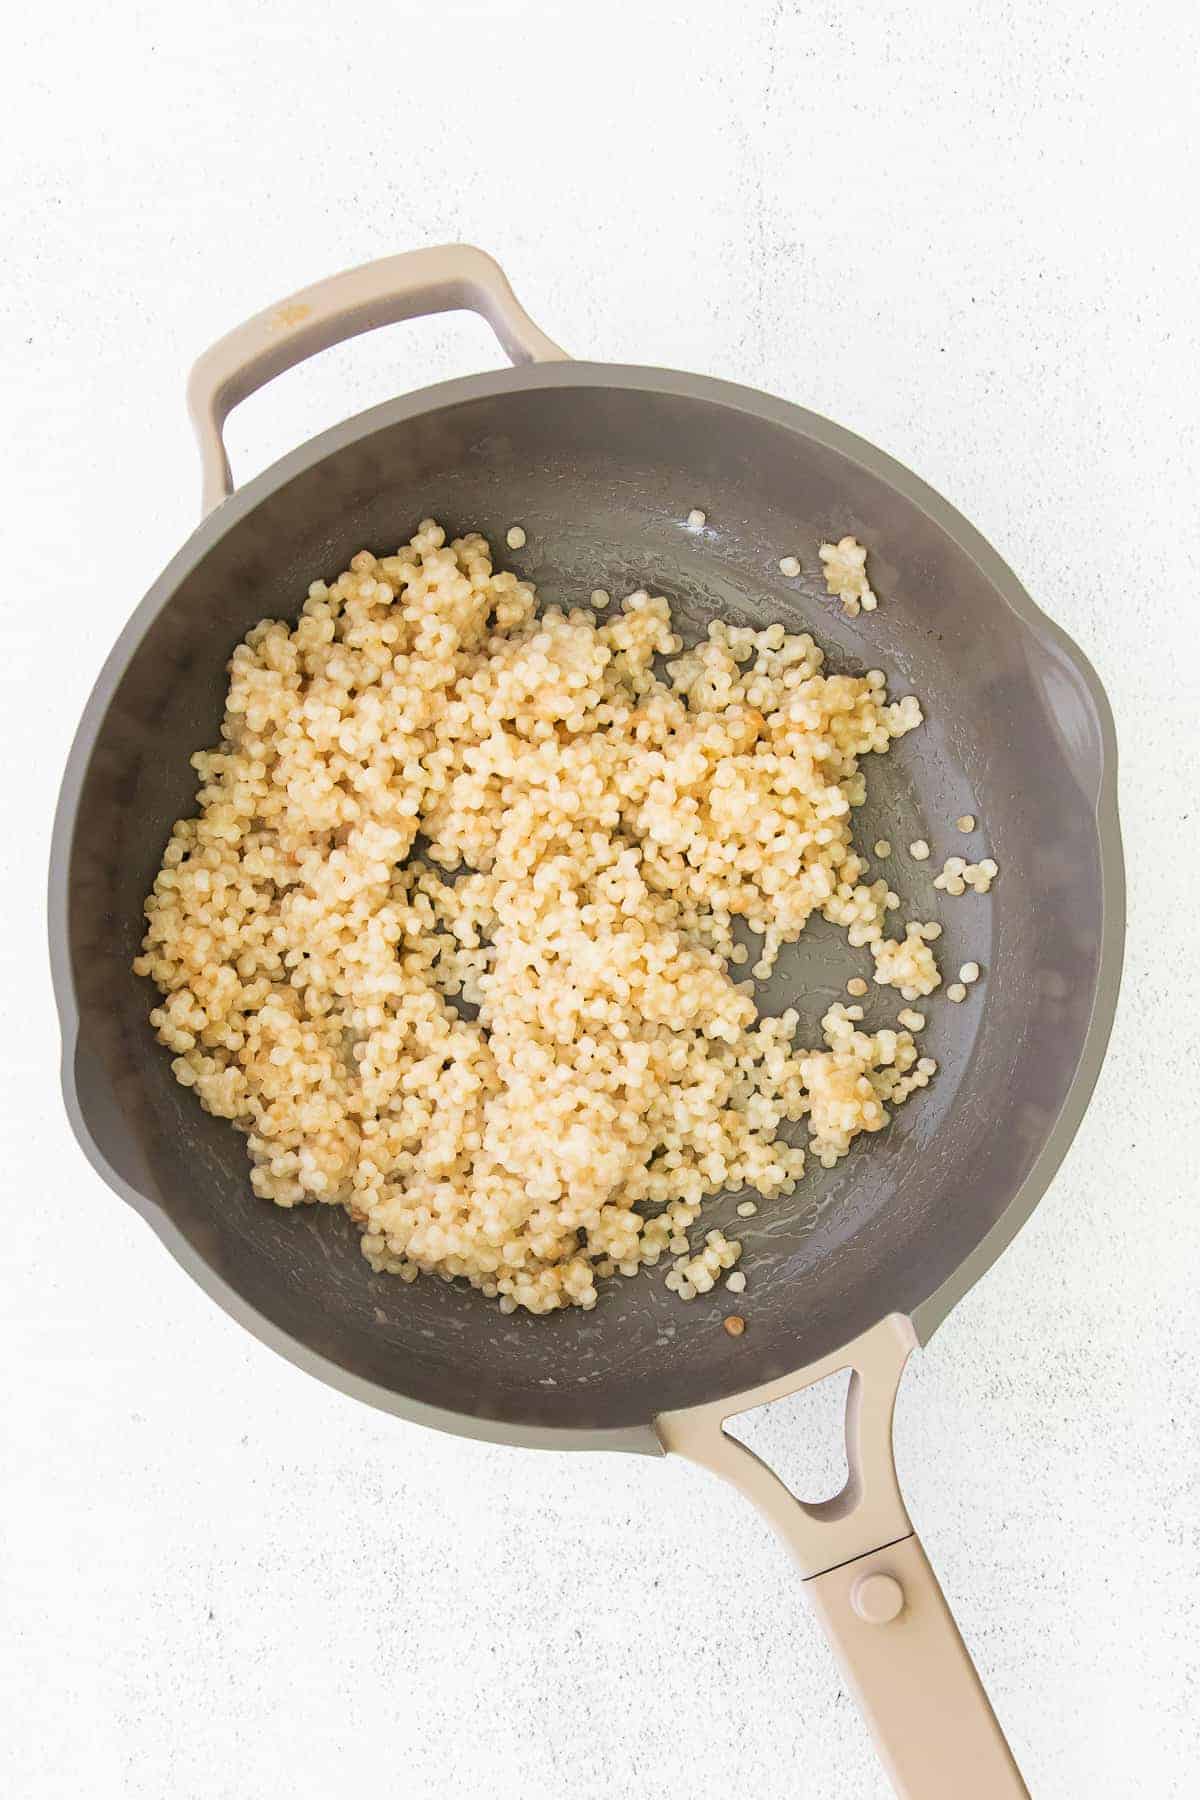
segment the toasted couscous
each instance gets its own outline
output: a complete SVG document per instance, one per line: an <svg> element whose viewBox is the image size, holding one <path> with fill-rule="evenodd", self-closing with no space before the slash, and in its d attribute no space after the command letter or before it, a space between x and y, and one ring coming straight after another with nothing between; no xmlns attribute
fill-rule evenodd
<svg viewBox="0 0 1200 1800"><path fill-rule="evenodd" d="M714 624L691 649L674 633L668 601L638 590L609 615L539 606L533 585L495 567L487 541L474 533L452 542L429 520L394 557L362 552L333 584L314 583L296 624L264 619L234 651L220 744L196 755L197 815L176 823L146 908L144 948L134 965L163 995L150 1016L180 1082L247 1134L253 1190L283 1207L315 1201L347 1208L373 1267L412 1281L421 1271L465 1279L508 1311L595 1305L598 1279L672 1257L675 1291L706 1292L735 1265L742 1246L713 1231L695 1252L687 1240L708 1195L742 1186L769 1200L794 1190L807 1160L781 1128L806 1118L810 1152L829 1166L935 1072L907 1030L864 1031L861 1007L830 1006L819 1049L796 1046L797 1013L760 1017L750 982L734 980L736 919L756 937L758 976L818 912L872 955L876 980L913 999L940 984L927 925L885 935L899 898L868 872L852 841L851 814L867 794L862 762L922 723L916 698L889 701L882 674L828 675L811 636Z"/></svg>
<svg viewBox="0 0 1200 1800"><path fill-rule="evenodd" d="M841 600L844 611L851 616L874 611L877 605L877 598L870 585L866 572L866 550L852 535L846 535L836 543L822 543L819 552L828 592Z"/></svg>

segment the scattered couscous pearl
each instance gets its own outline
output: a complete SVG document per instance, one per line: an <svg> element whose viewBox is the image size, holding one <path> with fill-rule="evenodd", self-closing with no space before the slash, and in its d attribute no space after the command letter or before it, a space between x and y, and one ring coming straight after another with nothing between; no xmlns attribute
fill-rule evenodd
<svg viewBox="0 0 1200 1800"><path fill-rule="evenodd" d="M924 1015L913 1010L907 1008L900 1011L898 1015L898 1023L910 1031L919 1031L925 1027L926 1020Z"/></svg>
<svg viewBox="0 0 1200 1800"><path fill-rule="evenodd" d="M960 968L959 973L960 980L968 985L977 981L980 976L980 965L974 961L965 962Z"/></svg>
<svg viewBox="0 0 1200 1800"><path fill-rule="evenodd" d="M885 839L878 839L873 846L873 852L876 857L880 859L886 859L892 854L892 846L889 840Z"/></svg>
<svg viewBox="0 0 1200 1800"><path fill-rule="evenodd" d="M845 535L836 543L823 543L818 547L828 592L841 600L844 611L850 616L856 616L861 611L875 611L876 598L868 582L865 567L867 551L852 535Z"/></svg>
<svg viewBox="0 0 1200 1800"><path fill-rule="evenodd" d="M965 814L956 819L956 828L963 833L970 833L974 831L976 826L976 820L973 814Z"/></svg>
<svg viewBox="0 0 1200 1800"><path fill-rule="evenodd" d="M917 839L909 845L909 851L914 860L922 861L928 859L931 853L929 844L924 839Z"/></svg>
<svg viewBox="0 0 1200 1800"><path fill-rule="evenodd" d="M929 921L922 925L921 933L925 940L930 942L937 941L942 934L942 926L936 921Z"/></svg>
<svg viewBox="0 0 1200 1800"><path fill-rule="evenodd" d="M967 992L966 987L960 982L956 982L949 985L946 990L947 997L951 1002L960 1003L965 1000Z"/></svg>
<svg viewBox="0 0 1200 1800"><path fill-rule="evenodd" d="M936 1062L933 1058L927 1057L921 1057L917 1062L916 1067L919 1073L926 1076L931 1076L936 1072L937 1068Z"/></svg>
<svg viewBox="0 0 1200 1800"><path fill-rule="evenodd" d="M756 1215L758 1209L755 1202L747 1200L739 1203L736 1209L738 1216L748 1218Z"/></svg>
<svg viewBox="0 0 1200 1800"><path fill-rule="evenodd" d="M736 1271L726 1276L725 1285L730 1292L741 1293L745 1291L747 1283L745 1274L740 1271Z"/></svg>
<svg viewBox="0 0 1200 1800"><path fill-rule="evenodd" d="M519 525L513 525L506 531L506 542L509 548L516 550L525 546L527 538L524 528Z"/></svg>
<svg viewBox="0 0 1200 1800"><path fill-rule="evenodd" d="M976 893L982 895L988 893L992 881L999 872L998 865L989 857L976 864L971 864L961 857L946 858L942 871L934 880L934 887L956 896L963 894L969 886Z"/></svg>
<svg viewBox="0 0 1200 1800"><path fill-rule="evenodd" d="M781 573L788 578L795 578L801 574L801 565L798 559L792 554L781 558L778 565Z"/></svg>
<svg viewBox="0 0 1200 1800"><path fill-rule="evenodd" d="M699 529L705 526L707 519L707 515L702 509L694 508L688 513L686 524L692 529Z"/></svg>
<svg viewBox="0 0 1200 1800"><path fill-rule="evenodd" d="M723 1321L723 1327L727 1334L734 1338L743 1334L746 1328L746 1321L741 1315L733 1314L726 1317Z"/></svg>
<svg viewBox="0 0 1200 1800"><path fill-rule="evenodd" d="M857 997L865 995L868 991L868 984L862 977L851 977L846 984L847 992Z"/></svg>
<svg viewBox="0 0 1200 1800"><path fill-rule="evenodd" d="M608 591L599 588L592 591L590 597L590 602L593 608L601 610L609 606L611 597Z"/></svg>

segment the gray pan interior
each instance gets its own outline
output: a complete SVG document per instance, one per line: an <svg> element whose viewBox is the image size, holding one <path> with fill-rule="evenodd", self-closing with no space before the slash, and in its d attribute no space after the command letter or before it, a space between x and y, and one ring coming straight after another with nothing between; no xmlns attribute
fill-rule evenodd
<svg viewBox="0 0 1200 1800"><path fill-rule="evenodd" d="M224 1304L287 1354L373 1402L453 1428L534 1442L657 1445L647 1426L657 1413L740 1391L825 1356L891 1310L913 1314L925 1335L1027 1214L1062 1156L1097 1070L1116 995L1122 876L1115 827L1111 719L1096 677L969 525L897 464L823 419L728 384L648 370L566 364L470 378L376 408L288 456L209 518L152 589L109 659L80 728L60 802L51 881L51 935L71 1116L91 1157ZM361 546L389 552L430 512L452 530L478 527L499 544L513 519L526 525L528 545L505 559L555 601L646 585L671 597L688 634L713 617L812 630L835 668L883 667L895 694L918 693L929 722L869 768L870 802L857 817L860 846L888 835L905 918L941 918L944 978L973 957L986 975L965 1006L932 998L926 1044L941 1066L934 1084L829 1173L815 1168L795 1195L741 1222L728 1195L710 1202L706 1218L744 1239L749 1331L735 1342L720 1327L720 1295L681 1304L656 1272L610 1282L594 1312L507 1318L472 1292L425 1277L412 1287L370 1272L344 1214L322 1206L283 1212L251 1196L243 1139L177 1086L145 1020L154 992L130 973L146 895L173 819L193 809L192 751L217 739L229 650L262 615L294 617L312 578L335 575ZM817 1042L820 1013L870 961L819 920L783 958L764 995L770 1010L797 1005L806 1041ZM847 531L868 545L879 611L852 621L823 593L815 548ZM945 854L993 854L1003 873L988 897L945 898L931 884ZM873 991L867 1021L894 1022L897 997ZM785 581L777 559L798 554L804 578ZM982 832L964 840L952 821L975 812ZM922 866L905 849L921 835L935 851ZM696 505L709 515L702 534L683 524Z"/></svg>

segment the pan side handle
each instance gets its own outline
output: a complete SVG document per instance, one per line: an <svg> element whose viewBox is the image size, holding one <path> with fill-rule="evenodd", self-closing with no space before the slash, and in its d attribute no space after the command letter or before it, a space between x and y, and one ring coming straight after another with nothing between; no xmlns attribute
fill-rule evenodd
<svg viewBox="0 0 1200 1800"><path fill-rule="evenodd" d="M201 453L203 482L202 512L208 513L234 491L222 433L225 421L235 406L279 374L336 343L387 324L444 311L471 309L487 320L512 363L567 360L566 353L541 332L524 311L499 265L479 248L461 244L421 249L384 258L325 279L262 311L213 344L195 363L188 383L188 405Z"/></svg>
<svg viewBox="0 0 1200 1800"><path fill-rule="evenodd" d="M840 1351L798 1373L715 1404L662 1415L657 1423L665 1447L723 1476L750 1498L783 1539L800 1566L804 1587L874 1737L876 1747L897 1794L904 1800L1024 1800L1029 1794L908 1515L898 1485L892 1447L892 1423L899 1380L917 1338L907 1317L892 1315ZM757 1456L723 1429L727 1419L847 1369L852 1370L846 1416L847 1482L840 1494L817 1505L799 1500Z"/></svg>

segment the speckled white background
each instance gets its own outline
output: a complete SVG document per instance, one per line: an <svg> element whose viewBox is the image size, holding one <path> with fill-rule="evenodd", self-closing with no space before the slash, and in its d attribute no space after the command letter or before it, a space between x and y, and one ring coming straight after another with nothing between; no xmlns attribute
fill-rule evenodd
<svg viewBox="0 0 1200 1800"><path fill-rule="evenodd" d="M1109 1063L1070 1159L1026 1231L935 1338L902 1392L897 1446L912 1509L1037 1797L1162 1800L1195 1792L1200 1682L1200 1511L1195 916L1197 775L1197 249L1184 170L1199 151L1195 13L1169 4L733 4L572 6L213 0L194 8L45 2L8 27L3 133L3 760L8 773L0 847L4 1210L0 1260L0 1792L27 1800L315 1800L359 1789L402 1798L646 1795L866 1800L884 1783L781 1550L737 1497L688 1467L639 1459L536 1456L427 1434L327 1391L252 1341L201 1295L82 1162L61 1117L41 913L52 799L75 717L115 631L196 519L197 472L182 405L182 376L197 350L249 312L334 269L407 246L461 237L494 249L538 322L580 354L719 372L799 400L881 443L958 503L1097 662L1118 713L1133 922L1125 993ZM483 324L459 317L379 333L288 376L240 410L229 432L236 469L249 473L324 425L390 393L499 360ZM771 1421L770 1448L790 1469L823 1456L823 1418Z"/></svg>

